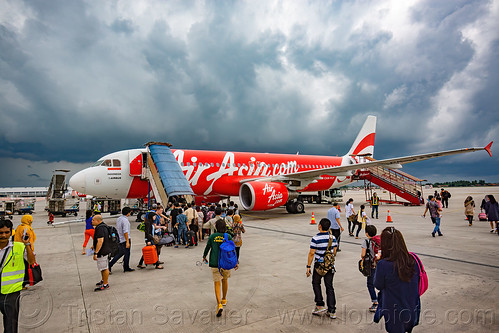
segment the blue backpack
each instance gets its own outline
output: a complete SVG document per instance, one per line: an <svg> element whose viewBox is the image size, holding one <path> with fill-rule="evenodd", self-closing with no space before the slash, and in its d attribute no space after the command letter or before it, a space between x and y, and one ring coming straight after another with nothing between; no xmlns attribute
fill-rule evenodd
<svg viewBox="0 0 499 333"><path fill-rule="evenodd" d="M221 269L228 270L235 268L238 262L234 243L232 240L228 240L228 234L224 232L224 239L223 243L219 247L219 258L218 263L219 273Z"/></svg>

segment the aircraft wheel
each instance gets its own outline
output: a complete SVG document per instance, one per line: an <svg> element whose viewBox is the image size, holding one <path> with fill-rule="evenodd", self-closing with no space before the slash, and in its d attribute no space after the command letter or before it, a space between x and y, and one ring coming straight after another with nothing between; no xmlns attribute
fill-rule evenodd
<svg viewBox="0 0 499 333"><path fill-rule="evenodd" d="M297 201L293 203L293 213L298 214L304 213L305 212L304 208L304 204L300 201Z"/></svg>
<svg viewBox="0 0 499 333"><path fill-rule="evenodd" d="M137 222L142 222L143 220L142 218L144 214L143 212L141 212L137 213L136 223Z"/></svg>
<svg viewBox="0 0 499 333"><path fill-rule="evenodd" d="M292 213L294 213L293 204L293 202L289 201L291 202L287 202L286 205L286 211L291 214Z"/></svg>

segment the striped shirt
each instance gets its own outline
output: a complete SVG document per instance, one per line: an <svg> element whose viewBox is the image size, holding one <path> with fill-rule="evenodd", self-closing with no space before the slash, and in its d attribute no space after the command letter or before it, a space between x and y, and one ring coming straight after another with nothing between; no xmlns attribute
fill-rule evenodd
<svg viewBox="0 0 499 333"><path fill-rule="evenodd" d="M310 249L314 249L315 251L315 258L316 262L319 258L323 257L328 246L329 238L329 232L321 232L312 238L310 245ZM337 242L334 236L330 235L333 239L331 249L332 252L336 246L337 248Z"/></svg>

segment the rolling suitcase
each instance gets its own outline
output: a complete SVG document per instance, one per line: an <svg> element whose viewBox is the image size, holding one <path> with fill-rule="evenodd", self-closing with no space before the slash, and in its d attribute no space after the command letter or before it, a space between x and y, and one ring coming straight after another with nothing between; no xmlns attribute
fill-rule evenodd
<svg viewBox="0 0 499 333"><path fill-rule="evenodd" d="M155 264L158 260L158 256L157 252L156 247L155 245L151 245L149 246L145 246L142 250L143 254L144 264L148 265L153 264Z"/></svg>
<svg viewBox="0 0 499 333"><path fill-rule="evenodd" d="M196 235L197 234L192 231L191 230L187 232L188 244L190 246L195 246L193 245L197 244Z"/></svg>

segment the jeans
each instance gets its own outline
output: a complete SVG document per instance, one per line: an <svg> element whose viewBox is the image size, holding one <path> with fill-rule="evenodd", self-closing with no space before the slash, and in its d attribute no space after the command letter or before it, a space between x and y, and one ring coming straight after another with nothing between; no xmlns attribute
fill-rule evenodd
<svg viewBox="0 0 499 333"><path fill-rule="evenodd" d="M0 294L0 310L3 316L4 332L11 333L18 333L18 321L20 305L20 291L8 294Z"/></svg>
<svg viewBox="0 0 499 333"><path fill-rule="evenodd" d="M322 276L317 273L315 269L318 265L316 262L313 269L312 280L312 284L315 297L315 302L317 306L323 306L325 305L322 294L321 285L321 281L323 277L326 290L327 308L330 313L334 313L336 310L336 303L334 290L333 283L334 272L334 268L327 272L325 276Z"/></svg>
<svg viewBox="0 0 499 333"><path fill-rule="evenodd" d="M432 232L433 234L438 233L439 235L441 234L440 227L440 217L436 217L434 218L435 220L435 226L433 232Z"/></svg>
<svg viewBox="0 0 499 333"><path fill-rule="evenodd" d="M123 256L124 256L123 263L123 268L125 271L130 270L129 262L130 258L130 253L131 243L131 239L129 239L130 247L130 248L126 248L126 242L123 242L119 244L118 252L109 263L109 269L111 269L114 264Z"/></svg>
<svg viewBox="0 0 499 333"><path fill-rule="evenodd" d="M332 235L336 238L337 244L338 244L337 249L339 249L340 243L341 233L341 229L332 229L331 227L330 231L331 229Z"/></svg>
<svg viewBox="0 0 499 333"><path fill-rule="evenodd" d="M359 227L357 229L356 235L354 236L358 237L361 229L362 227L362 223L360 222L356 222L353 227L352 230L352 234L355 228L355 226Z"/></svg>
<svg viewBox="0 0 499 333"><path fill-rule="evenodd" d="M372 205L371 218L374 218L374 213L376 210L376 219L378 219L378 205Z"/></svg>
<svg viewBox="0 0 499 333"><path fill-rule="evenodd" d="M371 271L371 275L367 277L367 286L371 299L371 300L373 303L377 302L377 295L375 290L374 283L375 269L372 269Z"/></svg>
<svg viewBox="0 0 499 333"><path fill-rule="evenodd" d="M181 238L183 239L186 245L188 245L187 232L187 227L181 226L178 227L177 244L180 245L180 242Z"/></svg>

